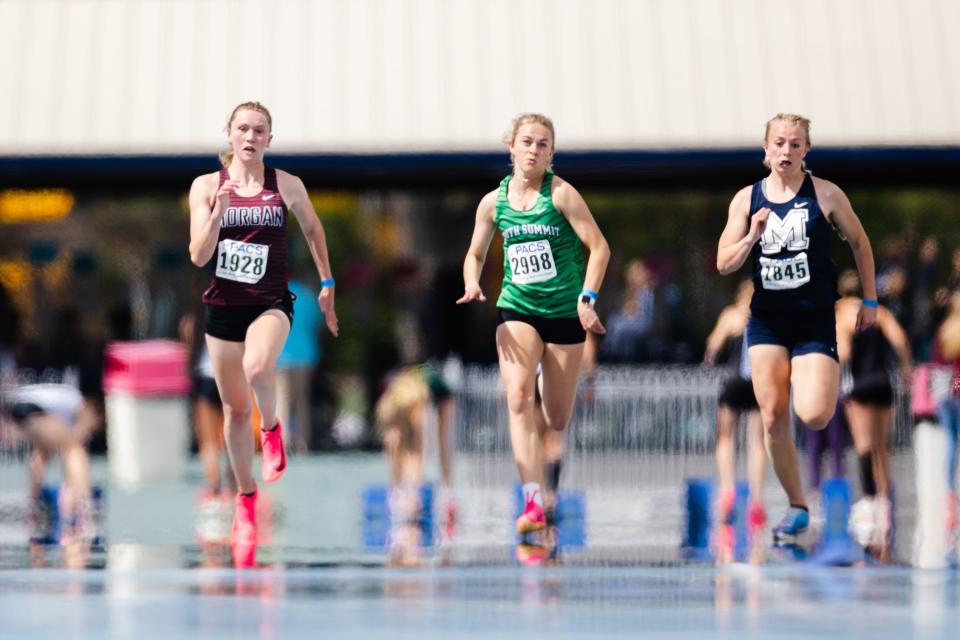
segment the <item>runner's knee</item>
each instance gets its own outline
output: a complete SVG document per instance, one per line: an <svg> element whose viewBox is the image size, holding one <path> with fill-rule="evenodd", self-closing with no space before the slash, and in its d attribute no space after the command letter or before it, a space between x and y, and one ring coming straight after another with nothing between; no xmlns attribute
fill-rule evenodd
<svg viewBox="0 0 960 640"><path fill-rule="evenodd" d="M241 424L245 425L252 418L252 411L249 404L242 406L225 403L223 407L225 427L235 424Z"/></svg>
<svg viewBox="0 0 960 640"><path fill-rule="evenodd" d="M506 397L508 408L511 413L524 413L530 410L533 406L534 399L533 394L533 390L526 385L522 384L508 384L506 390Z"/></svg>
<svg viewBox="0 0 960 640"><path fill-rule="evenodd" d="M250 384L257 388L265 386L274 383L276 378L275 371L275 367L266 358L258 357L244 358L243 366L245 375Z"/></svg>
<svg viewBox="0 0 960 640"><path fill-rule="evenodd" d="M798 418L809 428L815 430L821 430L827 425L834 414L836 409L835 403L829 405L814 407L795 407L795 411Z"/></svg>

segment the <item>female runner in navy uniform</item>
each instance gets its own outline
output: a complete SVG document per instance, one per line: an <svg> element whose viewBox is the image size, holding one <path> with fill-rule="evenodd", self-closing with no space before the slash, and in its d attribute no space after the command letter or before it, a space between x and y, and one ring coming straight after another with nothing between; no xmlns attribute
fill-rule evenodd
<svg viewBox="0 0 960 640"><path fill-rule="evenodd" d="M280 425L276 418L276 363L292 323L292 300L287 288L287 211L292 211L298 220L323 283L318 300L331 333L338 335L338 323L334 308L334 286L323 229L300 178L264 165L264 154L272 138L272 119L266 108L256 101L239 104L230 115L226 130L230 147L223 158L222 170L196 177L190 191L191 235L189 248L192 262L200 267L215 259L215 275L203 298L206 308L205 333L216 381L223 403L226 445L238 490L232 537L234 544L256 545L255 511L257 488L252 475L254 444L250 437L252 409L249 391L252 387L261 417L262 477L267 482L278 480L287 467Z"/></svg>
<svg viewBox="0 0 960 640"><path fill-rule="evenodd" d="M851 246L865 295L857 314L856 327L859 331L875 324L877 312L874 260L869 240L846 195L835 184L807 173L803 161L810 148L809 119L794 114L778 114L767 123L764 145L766 166L771 169L768 177L740 190L731 201L727 223L719 241L717 266L722 275L736 271L752 256L755 289L747 332L753 383L760 409L767 451L790 505L781 523L772 531L776 542L791 542L809 526L809 515L800 476L798 458L791 430L789 405L792 386L794 412L810 429L823 429L835 411L839 389L835 315L836 271L830 256L830 226L836 227Z"/></svg>

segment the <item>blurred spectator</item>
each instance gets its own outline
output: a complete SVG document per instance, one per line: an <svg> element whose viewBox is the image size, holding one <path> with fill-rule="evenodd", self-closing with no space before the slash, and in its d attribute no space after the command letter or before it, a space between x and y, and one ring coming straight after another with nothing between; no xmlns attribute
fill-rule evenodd
<svg viewBox="0 0 960 640"><path fill-rule="evenodd" d="M421 361L425 358L426 342L423 330L424 319L429 312L425 305L428 295L428 289L424 272L426 266L413 260L400 260L392 267L391 305L394 312L393 331L400 363L412 363Z"/></svg>
<svg viewBox="0 0 960 640"><path fill-rule="evenodd" d="M910 306L910 296L908 290L908 275L906 269L901 264L891 264L877 279L877 285L880 302L889 310L900 325L906 328L909 334L912 327L910 322L912 313Z"/></svg>
<svg viewBox="0 0 960 640"><path fill-rule="evenodd" d="M214 499L224 490L221 464L225 447L224 438L224 419L222 403L214 376L213 368L204 337L202 311L196 310L184 314L180 320L178 329L181 341L186 345L190 353L191 398L193 411L193 422L197 440L197 446L207 486L201 496L201 500ZM232 475L227 474L230 495L235 488Z"/></svg>
<svg viewBox="0 0 960 640"><path fill-rule="evenodd" d="M949 396L938 403L938 416L948 438L948 445L946 453L947 463L948 498L945 507L945 523L949 539L955 542L957 529L957 511L958 507L957 484L958 445L960 445L960 290L955 290L950 296L947 316L937 331L933 357L936 362L952 364L954 372Z"/></svg>
<svg viewBox="0 0 960 640"><path fill-rule="evenodd" d="M960 249L955 249L952 254L951 259L951 271L947 279L947 288L953 291L960 289Z"/></svg>
<svg viewBox="0 0 960 640"><path fill-rule="evenodd" d="M0 380L16 371L17 354L20 344L20 315L2 282L0 282Z"/></svg>
<svg viewBox="0 0 960 640"><path fill-rule="evenodd" d="M951 256L951 270L947 277L945 286L937 288L933 296L933 326L937 328L948 314L953 292L960 290L960 249L955 249Z"/></svg>
<svg viewBox="0 0 960 640"><path fill-rule="evenodd" d="M133 339L133 311L129 303L117 303L110 309L107 320L108 324L109 339L112 341L124 341Z"/></svg>
<svg viewBox="0 0 960 640"><path fill-rule="evenodd" d="M92 337L83 325L76 307L67 304L58 308L53 315L52 333L41 336L31 342L19 363L21 376L25 382L33 383L37 382L63 384L80 391L85 402L91 406L95 414L103 415L103 396L102 385L104 342ZM91 430L90 450L97 453L105 451L104 429L97 428Z"/></svg>
<svg viewBox="0 0 960 640"><path fill-rule="evenodd" d="M919 361L928 361L930 354L931 340L939 320L938 314L934 304L934 295L937 276L937 259L939 255L939 242L936 237L931 236L924 239L919 248L917 259L911 278L911 304L913 312L909 335L913 352Z"/></svg>
<svg viewBox="0 0 960 640"><path fill-rule="evenodd" d="M313 404L311 394L313 378L322 356L320 336L325 320L317 302L318 292L309 286L297 274L289 280L288 287L294 296L294 317L289 335L277 362L278 382L278 397L277 412L280 423L288 425L292 451L308 451L315 445L313 434Z"/></svg>
<svg viewBox="0 0 960 640"><path fill-rule="evenodd" d="M662 362L668 360L671 349L668 303L663 289L659 287L657 277L643 259L634 258L627 263L624 274L625 284L621 306L611 314L607 322L607 332L600 349L601 360L609 362L626 363Z"/></svg>

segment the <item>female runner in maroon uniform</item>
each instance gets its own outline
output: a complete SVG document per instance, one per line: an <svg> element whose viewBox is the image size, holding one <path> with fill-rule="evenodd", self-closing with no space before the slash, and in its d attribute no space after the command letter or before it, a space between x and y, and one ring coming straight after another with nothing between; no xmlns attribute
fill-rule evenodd
<svg viewBox="0 0 960 640"><path fill-rule="evenodd" d="M287 211L294 213L308 244L322 281L319 302L331 334L338 335L338 323L334 308L334 286L323 229L300 178L264 165L264 153L271 140L272 119L266 108L258 102L246 102L235 107L226 127L229 148L222 159L224 169L195 178L190 191L191 231L189 250L193 263L201 267L214 258L214 278L202 297L206 307L205 333L216 381L223 403L226 445L238 488L232 536L233 543L256 545L255 507L258 490L251 471L255 445L250 436L252 408L248 389L252 387L260 413L263 456L262 478L267 482L277 481L287 467L280 426L276 418L276 363L292 323L292 299L287 287Z"/></svg>

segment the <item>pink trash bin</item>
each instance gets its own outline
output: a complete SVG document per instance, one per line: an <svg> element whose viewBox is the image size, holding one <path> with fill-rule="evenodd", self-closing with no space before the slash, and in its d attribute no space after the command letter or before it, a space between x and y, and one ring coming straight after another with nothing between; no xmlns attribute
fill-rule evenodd
<svg viewBox="0 0 960 640"><path fill-rule="evenodd" d="M189 414L188 394L191 384L189 374L189 355L185 346L173 340L149 340L111 343L106 349L103 385L105 395L109 467L114 481L128 489L134 489L145 483L160 481L176 481L182 478L188 454Z"/></svg>

